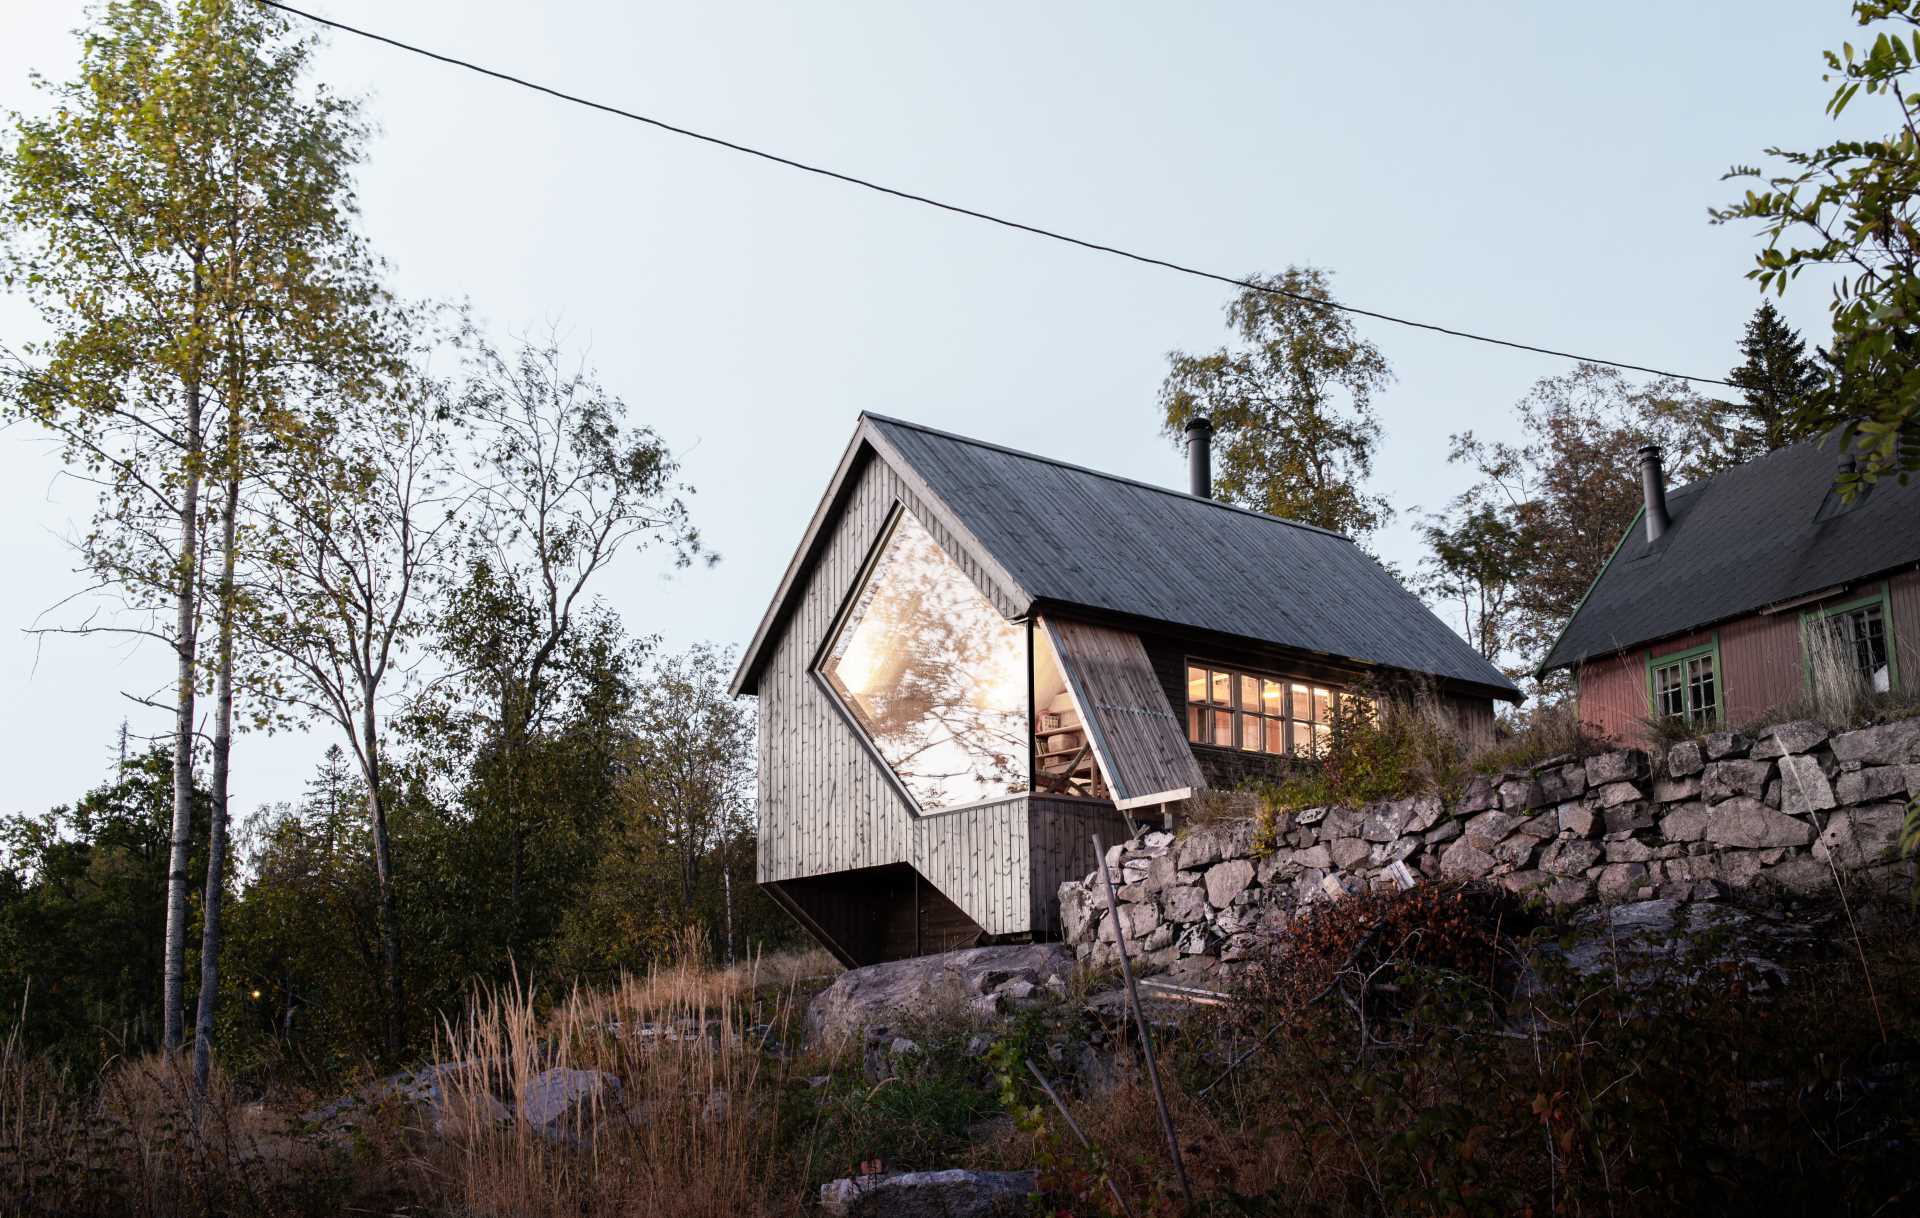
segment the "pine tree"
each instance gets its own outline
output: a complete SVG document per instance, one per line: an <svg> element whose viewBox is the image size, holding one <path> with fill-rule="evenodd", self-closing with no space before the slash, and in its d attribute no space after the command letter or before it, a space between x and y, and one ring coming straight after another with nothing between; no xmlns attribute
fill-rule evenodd
<svg viewBox="0 0 1920 1218"><path fill-rule="evenodd" d="M1822 385L1826 376L1819 361L1807 355L1804 340L1780 315L1770 301L1764 301L1747 325L1740 347L1745 361L1729 372L1727 379L1742 390L1745 401L1731 407L1733 425L1730 441L1740 460L1751 459L1816 435L1797 405Z"/></svg>

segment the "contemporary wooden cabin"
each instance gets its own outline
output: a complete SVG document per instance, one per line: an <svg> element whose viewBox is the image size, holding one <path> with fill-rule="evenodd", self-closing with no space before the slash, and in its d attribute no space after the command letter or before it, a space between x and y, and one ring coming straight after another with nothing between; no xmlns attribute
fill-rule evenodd
<svg viewBox="0 0 1920 1218"><path fill-rule="evenodd" d="M1539 675L1569 669L1575 676L1578 714L1588 732L1628 742L1648 739L1659 720L1679 719L1699 729L1751 723L1812 698L1812 684L1854 681L1862 693L1920 689L1920 480L1883 479L1849 502L1834 489L1847 458L1836 438L1802 442L1667 492L1659 449L1641 450L1643 505L1544 661Z"/></svg>
<svg viewBox="0 0 1920 1218"><path fill-rule="evenodd" d="M734 678L734 692L759 698L759 882L844 963L860 964L987 942L1057 937L1057 887L1095 867L1091 836L1124 837L1133 818L1169 816L1197 792L1276 772L1324 744L1338 700L1354 689L1405 677L1434 687L1470 729L1491 731L1494 699L1519 700L1517 689L1347 537L1212 501L1205 421L1188 433L1194 483L1186 494L872 414L864 413Z"/></svg>

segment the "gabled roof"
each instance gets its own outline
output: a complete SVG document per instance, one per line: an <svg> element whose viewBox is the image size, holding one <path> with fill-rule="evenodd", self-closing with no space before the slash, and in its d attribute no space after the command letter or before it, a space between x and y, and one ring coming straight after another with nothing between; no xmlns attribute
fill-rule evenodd
<svg viewBox="0 0 1920 1218"><path fill-rule="evenodd" d="M887 417L862 413L859 428L735 677L735 692L754 692L762 656L841 502L844 485L867 451L888 462L948 517L943 521L1028 615L1038 608L1076 609L1180 627L1462 682L1517 701L1515 686L1348 538L1337 533Z"/></svg>
<svg viewBox="0 0 1920 1218"><path fill-rule="evenodd" d="M1543 662L1542 673L1740 616L1920 562L1920 479L1903 486L1883 479L1852 505L1843 505L1831 489L1840 465L1837 445L1814 440L1791 446L1669 492L1670 526L1658 542L1648 544L1640 515L1631 523L1621 543Z"/></svg>

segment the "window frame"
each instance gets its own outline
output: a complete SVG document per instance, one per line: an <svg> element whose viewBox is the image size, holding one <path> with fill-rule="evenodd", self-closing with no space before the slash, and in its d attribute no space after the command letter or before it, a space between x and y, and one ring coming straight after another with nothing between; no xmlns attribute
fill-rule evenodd
<svg viewBox="0 0 1920 1218"><path fill-rule="evenodd" d="M996 795L960 804L926 809L894 769L852 709L847 706L825 670L835 644L881 560L902 519L911 513L916 524L928 533L936 545L966 576L966 571L930 523L896 497L808 662L807 674L915 819L940 817L1013 801L1032 799L1034 757L1032 687L1033 661L1032 625L1030 621L1009 622L1020 627L1026 646L1027 789L1021 792ZM968 576L968 581L995 612L1001 612L991 596ZM1081 797L1048 794L1046 798L1064 799Z"/></svg>
<svg viewBox="0 0 1920 1218"><path fill-rule="evenodd" d="M1238 663L1216 661L1188 655L1184 659L1182 677L1182 721L1189 747L1213 749L1225 753L1293 761L1314 760L1314 752L1296 752L1293 732L1296 722L1314 726L1324 721L1314 717L1314 690L1326 691L1330 724L1332 708L1339 698L1354 696L1349 686L1310 676L1291 675ZM1243 709L1240 704L1241 682L1248 679L1261 683L1257 692L1262 692L1267 681L1279 685L1281 695L1278 714L1266 713L1263 699L1259 710ZM1194 708L1201 708L1209 716L1223 712L1229 715L1232 728L1230 744L1216 744L1210 732L1206 740L1194 739ZM1192 701L1191 670L1206 671L1208 701ZM1249 719L1261 724L1261 748L1246 749L1242 728ZM1293 686L1306 687L1309 705L1307 718L1296 718L1293 707ZM1224 704L1211 701L1214 674L1228 676L1229 701ZM1279 752L1266 749L1266 725L1270 722L1280 723L1282 747Z"/></svg>
<svg viewBox="0 0 1920 1218"><path fill-rule="evenodd" d="M1901 689L1896 630L1889 584L1883 581L1873 593L1832 605L1816 605L1801 612L1801 648L1804 685L1811 690L1813 680L1812 661L1807 645L1810 632L1816 628L1824 628L1829 619L1877 606L1880 612L1883 635L1886 644L1889 693Z"/></svg>
<svg viewBox="0 0 1920 1218"><path fill-rule="evenodd" d="M1649 722L1658 723L1668 718L1681 718L1691 727L1712 727L1725 722L1727 701L1725 668L1721 658L1719 633L1715 631L1708 642L1671 653L1657 654L1649 647L1645 656L1648 715ZM1709 714L1696 719L1691 704L1688 662L1707 656L1713 664L1714 698ZM1660 705L1658 677L1661 671L1675 667L1680 668L1680 688L1687 704L1679 716L1663 715Z"/></svg>

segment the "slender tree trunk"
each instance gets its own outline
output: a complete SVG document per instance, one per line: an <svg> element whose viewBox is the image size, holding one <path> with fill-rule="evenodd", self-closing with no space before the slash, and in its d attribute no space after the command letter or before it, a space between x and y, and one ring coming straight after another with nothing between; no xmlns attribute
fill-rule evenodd
<svg viewBox="0 0 1920 1218"><path fill-rule="evenodd" d="M173 764L173 806L167 899L162 998L162 1049L169 1054L177 1053L183 1046L185 957L192 822L194 738L196 699L198 556L197 533L202 466L202 388L196 380L185 385L186 402L184 475L179 507L180 543L175 640L177 658L176 721Z"/></svg>
<svg viewBox="0 0 1920 1218"><path fill-rule="evenodd" d="M206 879L204 888L202 949L193 1062L194 1097L205 1097L209 1082L214 1021L219 990L219 957L223 934L222 911L229 816L229 786L233 715L233 681L237 515L240 492L237 422L230 419L222 540L222 567L218 590L216 703L212 758L212 797Z"/></svg>
<svg viewBox="0 0 1920 1218"><path fill-rule="evenodd" d="M383 1002L387 1009L384 1032L385 1050L390 1060L398 1056L400 1049L400 1031L404 1013L398 929L396 923L389 830L382 790L382 765L376 715L369 695L362 711L363 749L363 774L368 788L367 797L374 841L383 972Z"/></svg>

